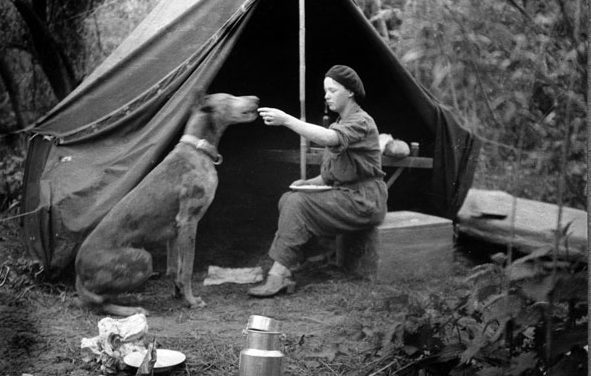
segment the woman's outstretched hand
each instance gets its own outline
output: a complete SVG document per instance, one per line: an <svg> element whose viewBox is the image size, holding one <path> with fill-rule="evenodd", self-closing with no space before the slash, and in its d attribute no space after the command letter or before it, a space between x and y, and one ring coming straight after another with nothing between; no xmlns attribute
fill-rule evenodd
<svg viewBox="0 0 591 376"><path fill-rule="evenodd" d="M284 126L310 141L323 146L331 146L338 145L339 141L339 137L336 131L332 129L327 129L323 127L303 121L276 108L264 107L259 107L258 111L265 124L269 126Z"/></svg>
<svg viewBox="0 0 591 376"><path fill-rule="evenodd" d="M275 108L264 107L260 107L258 110L259 114L262 118L265 124L268 125L278 126L285 125L291 116L280 110Z"/></svg>

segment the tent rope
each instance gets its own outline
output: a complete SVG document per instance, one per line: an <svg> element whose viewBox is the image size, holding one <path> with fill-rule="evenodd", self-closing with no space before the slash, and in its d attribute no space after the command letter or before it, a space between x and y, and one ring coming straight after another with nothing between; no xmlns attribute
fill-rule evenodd
<svg viewBox="0 0 591 376"><path fill-rule="evenodd" d="M40 207L28 212L19 214L14 216L2 218L0 218L0 223L7 222L7 221L16 219L30 215L34 214L42 210L43 208L44 207Z"/></svg>

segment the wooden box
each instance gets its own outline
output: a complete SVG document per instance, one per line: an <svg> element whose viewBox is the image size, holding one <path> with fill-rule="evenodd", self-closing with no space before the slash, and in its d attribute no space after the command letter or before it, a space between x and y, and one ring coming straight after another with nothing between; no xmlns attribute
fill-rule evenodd
<svg viewBox="0 0 591 376"><path fill-rule="evenodd" d="M406 211L388 212L385 219L380 226L368 231L344 234L337 237L337 262L348 269L378 282L392 282L398 280L422 279L450 274L453 264L453 226L451 220L421 213Z"/></svg>

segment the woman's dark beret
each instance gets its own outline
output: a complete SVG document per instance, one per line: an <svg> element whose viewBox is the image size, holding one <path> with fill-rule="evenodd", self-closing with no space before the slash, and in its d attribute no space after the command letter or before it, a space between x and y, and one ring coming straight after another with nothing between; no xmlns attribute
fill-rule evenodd
<svg viewBox="0 0 591 376"><path fill-rule="evenodd" d="M349 90L354 93L356 100L363 100L365 96L365 91L364 86L360 78L356 72L351 68L347 66L343 65L334 65L326 72L325 76L329 77L338 82L342 85Z"/></svg>

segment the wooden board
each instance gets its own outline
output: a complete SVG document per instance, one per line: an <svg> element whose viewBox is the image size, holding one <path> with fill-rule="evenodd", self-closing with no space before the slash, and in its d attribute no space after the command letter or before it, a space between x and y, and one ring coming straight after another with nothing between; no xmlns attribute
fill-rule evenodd
<svg viewBox="0 0 591 376"><path fill-rule="evenodd" d="M541 247L554 247L554 235L557 225L558 205L520 198L514 199L512 195L502 191L470 189L466 199L458 214L457 226L459 232L488 242L507 245L511 240L513 245L522 251L528 253ZM568 253L581 256L586 255L587 239L587 215L585 211L564 206L562 216L562 226L570 223L568 234ZM512 212L513 202L516 206L514 237L512 237ZM564 242L560 245L560 254L566 254L567 249Z"/></svg>

